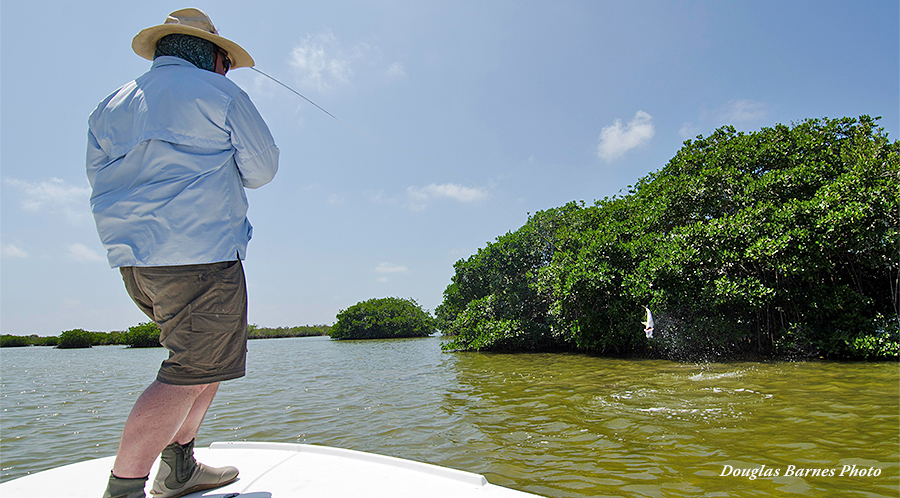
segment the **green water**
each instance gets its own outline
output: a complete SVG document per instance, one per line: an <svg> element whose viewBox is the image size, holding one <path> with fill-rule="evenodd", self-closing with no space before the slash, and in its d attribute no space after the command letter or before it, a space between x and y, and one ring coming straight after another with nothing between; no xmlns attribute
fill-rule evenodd
<svg viewBox="0 0 900 498"><path fill-rule="evenodd" d="M550 497L643 496L889 496L900 496L900 366L896 363L734 363L686 364L663 361L627 361L561 354L502 355L441 353L438 338L384 341L332 341L326 338L251 340L247 377L223 384L197 439L200 447L214 441L251 440L321 444L412 459L483 474L493 483ZM0 478L7 480L58 465L114 454L123 421L138 394L152 379L165 351L101 347L88 350L0 349Z"/></svg>

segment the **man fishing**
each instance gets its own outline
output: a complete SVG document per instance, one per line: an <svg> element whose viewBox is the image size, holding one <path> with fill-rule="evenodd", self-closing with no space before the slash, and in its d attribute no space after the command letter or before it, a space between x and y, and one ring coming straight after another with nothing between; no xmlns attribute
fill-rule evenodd
<svg viewBox="0 0 900 498"><path fill-rule="evenodd" d="M245 92L224 76L230 68L254 66L253 58L237 44L220 36L208 16L198 9L184 9L171 13L163 24L142 30L131 42L136 54L154 62L148 72L109 95L90 116L86 162L88 178L92 187L91 208L111 266L121 272L127 292L140 309L161 327L160 342L170 353L160 367L155 381L140 395L126 421L104 498L145 498L144 489L156 457L162 457L150 494L157 498L176 498L195 491L222 486L237 479L238 471L235 467L212 468L194 460L193 440L221 382L245 375L247 328L247 295L242 265L252 228L246 217L248 205L244 188L257 188L271 181L277 171L279 152L265 122Z"/></svg>

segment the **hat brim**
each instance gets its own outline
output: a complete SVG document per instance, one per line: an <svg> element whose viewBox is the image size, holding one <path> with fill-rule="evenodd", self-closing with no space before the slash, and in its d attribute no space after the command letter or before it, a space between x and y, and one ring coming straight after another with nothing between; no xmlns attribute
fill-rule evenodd
<svg viewBox="0 0 900 498"><path fill-rule="evenodd" d="M158 42L162 37L171 34L185 34L195 36L212 42L227 52L232 63L231 68L246 67L253 67L256 63L246 50L232 41L220 36L194 27L178 24L164 24L143 29L135 36L132 42L132 48L136 54L148 60L153 60Z"/></svg>

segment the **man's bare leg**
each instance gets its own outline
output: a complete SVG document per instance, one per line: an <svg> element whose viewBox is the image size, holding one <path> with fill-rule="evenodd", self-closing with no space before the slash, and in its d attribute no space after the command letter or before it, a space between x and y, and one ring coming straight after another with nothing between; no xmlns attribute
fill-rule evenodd
<svg viewBox="0 0 900 498"><path fill-rule="evenodd" d="M172 385L154 381L138 398L126 422L112 473L119 478L139 478L147 476L155 460L166 446L178 438L191 434L189 440L193 438L215 394L218 384L186 385Z"/></svg>
<svg viewBox="0 0 900 498"><path fill-rule="evenodd" d="M196 437L200 426L216 394L219 383L215 382L207 385L206 389L197 397L190 411L179 429L169 444L178 443L176 444L185 445Z"/></svg>

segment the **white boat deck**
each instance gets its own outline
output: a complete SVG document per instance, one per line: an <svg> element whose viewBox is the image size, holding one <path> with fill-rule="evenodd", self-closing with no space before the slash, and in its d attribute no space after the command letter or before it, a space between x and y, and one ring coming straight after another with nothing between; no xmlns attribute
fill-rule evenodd
<svg viewBox="0 0 900 498"><path fill-rule="evenodd" d="M297 498L382 497L462 498L473 497L500 498L525 498L538 496L490 484L480 475L413 461L344 449L299 444L252 442L213 443L209 448L195 448L197 460L212 466L234 465L241 471L238 480L224 487L192 494L187 497L224 498ZM114 460L112 456L68 465L40 472L0 484L0 496L7 498L65 497L70 498L99 498L103 493ZM151 472L146 490L147 496L159 463L158 459Z"/></svg>

